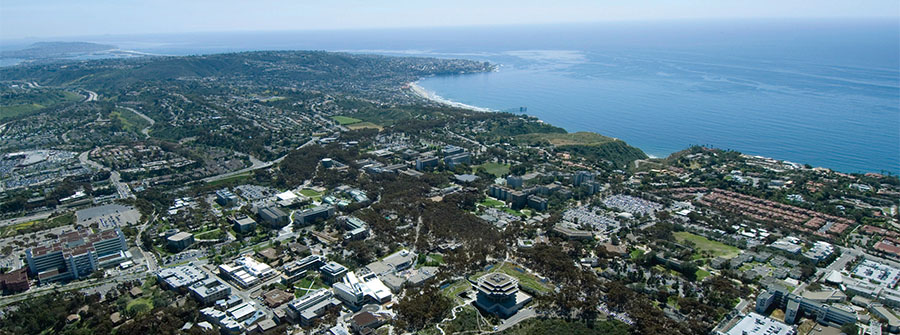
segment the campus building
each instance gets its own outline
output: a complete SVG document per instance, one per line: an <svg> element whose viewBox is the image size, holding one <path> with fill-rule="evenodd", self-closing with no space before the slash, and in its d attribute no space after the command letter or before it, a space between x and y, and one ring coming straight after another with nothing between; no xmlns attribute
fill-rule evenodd
<svg viewBox="0 0 900 335"><path fill-rule="evenodd" d="M344 276L342 281L338 282L333 285L335 295L351 308L358 308L367 303L376 303L378 304L385 303L391 300L392 294L388 288L374 273L358 276L353 272L349 272Z"/></svg>
<svg viewBox="0 0 900 335"><path fill-rule="evenodd" d="M325 205L319 206L309 209L303 211L295 214L295 223L298 223L302 225L308 225L313 223L317 220L326 220L332 216L335 212L334 207Z"/></svg>
<svg viewBox="0 0 900 335"><path fill-rule="evenodd" d="M234 230L240 233L244 233L252 231L255 229L257 222L248 216L244 215L240 215L232 218L231 219L234 225Z"/></svg>
<svg viewBox="0 0 900 335"><path fill-rule="evenodd" d="M524 293L519 291L517 279L502 273L490 273L479 278L475 287L478 293L475 302L476 306L485 311L499 316L505 318L513 315L526 304L531 301L532 297Z"/></svg>
<svg viewBox="0 0 900 335"><path fill-rule="evenodd" d="M855 312L843 308L796 295L791 293L786 288L774 286L757 295L756 313L764 314L773 306L783 309L785 313L784 321L788 324L793 324L799 321L801 317L805 316L822 324L840 327L842 325L849 323L853 323L857 321L857 316Z"/></svg>
<svg viewBox="0 0 900 335"><path fill-rule="evenodd" d="M88 228L63 234L55 240L47 242L40 246L26 249L26 259L30 273L37 276L40 283L83 278L88 276L103 267L115 266L130 257L124 235L120 230L118 228L94 234Z"/></svg>
<svg viewBox="0 0 900 335"><path fill-rule="evenodd" d="M324 282L330 285L337 282L341 280L343 276L347 273L348 269L342 265L338 263L334 262L329 262L323 266L319 269L321 273Z"/></svg>
<svg viewBox="0 0 900 335"><path fill-rule="evenodd" d="M304 326L308 326L315 319L324 315L326 310L333 306L339 305L340 301L335 298L330 290L326 289L318 289L288 303L287 312L288 316L297 321Z"/></svg>
<svg viewBox="0 0 900 335"><path fill-rule="evenodd" d="M180 251L185 249L194 243L195 239L193 234L185 232L180 232L167 237L167 245L170 250Z"/></svg>

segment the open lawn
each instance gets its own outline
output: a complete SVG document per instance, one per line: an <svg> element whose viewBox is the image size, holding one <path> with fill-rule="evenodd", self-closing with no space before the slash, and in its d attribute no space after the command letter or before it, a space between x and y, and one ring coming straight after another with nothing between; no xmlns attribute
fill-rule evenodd
<svg viewBox="0 0 900 335"><path fill-rule="evenodd" d="M332 119L337 122L341 125L349 125L362 122L362 120L350 117L344 116L333 116Z"/></svg>
<svg viewBox="0 0 900 335"><path fill-rule="evenodd" d="M300 195L301 194L308 197L319 197L323 194L311 189L304 189L300 191Z"/></svg>
<svg viewBox="0 0 900 335"><path fill-rule="evenodd" d="M734 258L741 252L738 248L719 242L710 240L704 237L687 232L675 232L674 234L677 241L680 243L687 241L693 242L698 251L705 252L715 257Z"/></svg>
<svg viewBox="0 0 900 335"><path fill-rule="evenodd" d="M632 259L636 259L641 257L644 253L644 251L640 249L634 249L630 254L630 258Z"/></svg>
<svg viewBox="0 0 900 335"><path fill-rule="evenodd" d="M492 174L496 177L500 177L504 175L509 173L510 169L510 165L491 162L478 165L473 167L473 171L477 171L479 168L483 168L488 174Z"/></svg>
<svg viewBox="0 0 900 335"><path fill-rule="evenodd" d="M211 240L218 239L224 237L225 233L219 229L218 228L205 232L196 235L195 238L201 240Z"/></svg>
<svg viewBox="0 0 900 335"><path fill-rule="evenodd" d="M153 308L152 301L148 298L141 298L137 299L134 299L128 302L125 309L127 311L130 313L137 314L143 312L149 311Z"/></svg>
<svg viewBox="0 0 900 335"><path fill-rule="evenodd" d="M504 207L505 203L501 201L488 197L483 201L479 203L479 204L486 207Z"/></svg>
<svg viewBox="0 0 900 335"><path fill-rule="evenodd" d="M695 273L696 279L697 281L701 281L706 277L710 275L710 272L707 271L703 269L698 269Z"/></svg>
<svg viewBox="0 0 900 335"><path fill-rule="evenodd" d="M327 285L316 275L310 275L294 283L295 291L295 297L301 297L308 293L307 289L315 290L321 288L327 288Z"/></svg>

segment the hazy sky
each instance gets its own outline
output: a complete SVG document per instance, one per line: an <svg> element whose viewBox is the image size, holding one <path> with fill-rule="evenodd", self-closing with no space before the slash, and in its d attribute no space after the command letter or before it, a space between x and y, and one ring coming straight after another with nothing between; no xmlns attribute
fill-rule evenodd
<svg viewBox="0 0 900 335"><path fill-rule="evenodd" d="M655 20L709 18L805 18L863 17L900 17L900 0L592 0L446 0L438 1L418 0L327 0L323 1L223 0L0 0L0 39L38 38L87 35L219 31L337 29L547 23L586 22L620 20Z"/></svg>

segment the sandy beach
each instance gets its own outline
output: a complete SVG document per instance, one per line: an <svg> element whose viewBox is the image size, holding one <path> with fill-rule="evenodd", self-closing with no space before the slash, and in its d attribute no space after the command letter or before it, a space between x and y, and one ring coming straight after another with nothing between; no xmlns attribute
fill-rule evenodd
<svg viewBox="0 0 900 335"><path fill-rule="evenodd" d="M457 102L447 99L435 94L418 85L417 82L410 82L408 84L413 93L421 97L431 101L451 106L453 107L465 109L482 112L493 112L494 110L487 108L479 107Z"/></svg>

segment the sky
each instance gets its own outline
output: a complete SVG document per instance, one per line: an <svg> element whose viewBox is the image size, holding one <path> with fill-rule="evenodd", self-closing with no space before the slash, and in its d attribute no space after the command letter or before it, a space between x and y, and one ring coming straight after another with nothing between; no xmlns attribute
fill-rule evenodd
<svg viewBox="0 0 900 335"><path fill-rule="evenodd" d="M552 1L542 0L329 0L323 1L301 0L142 0L1 0L0 5L0 39L11 39L101 35L246 31L310 30L498 25L597 22L610 21L647 21L701 19L803 18L900 18L900 1L896 0L559 0Z"/></svg>

